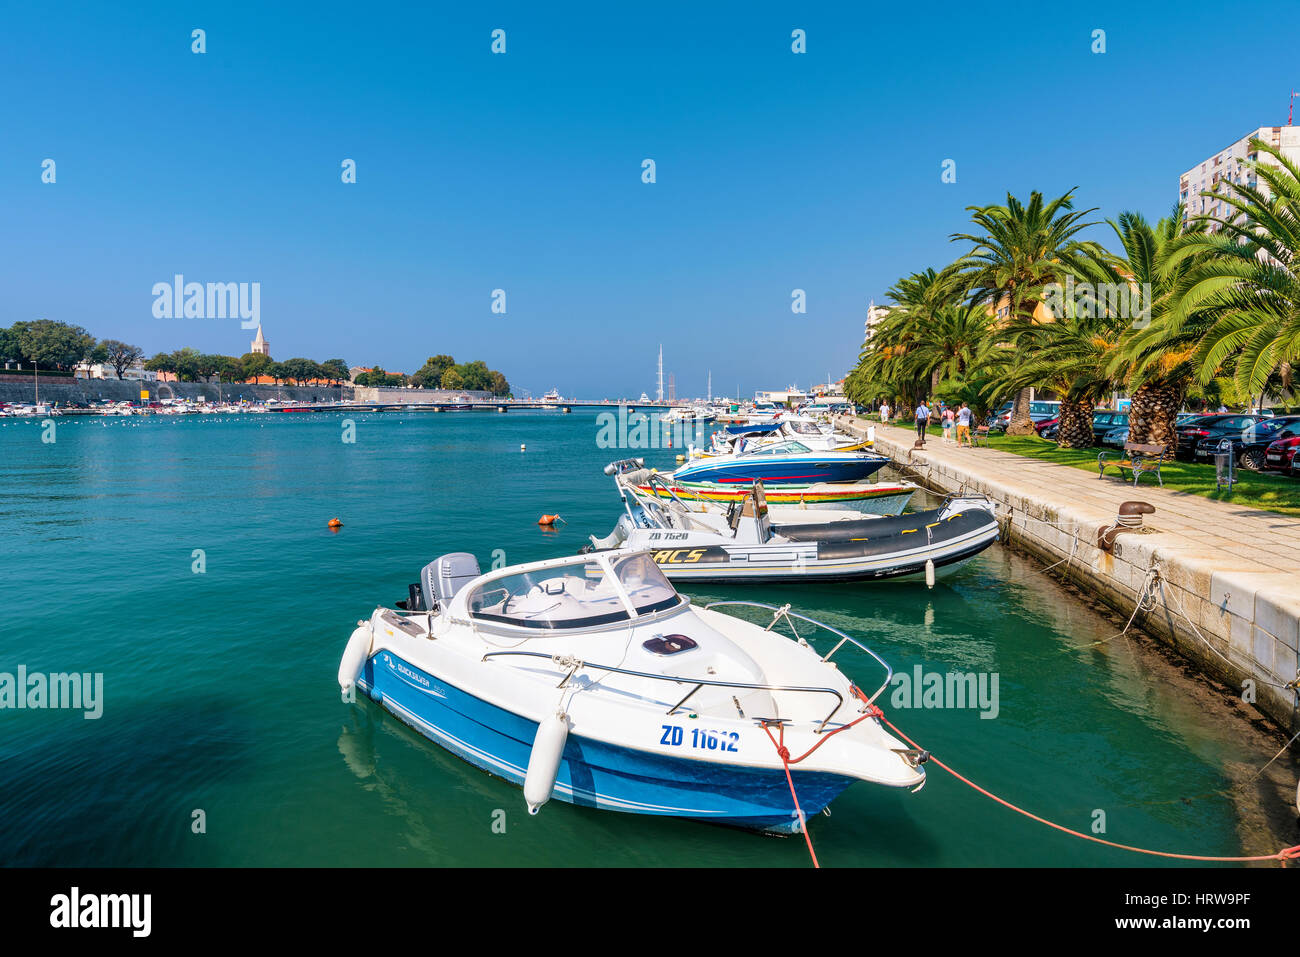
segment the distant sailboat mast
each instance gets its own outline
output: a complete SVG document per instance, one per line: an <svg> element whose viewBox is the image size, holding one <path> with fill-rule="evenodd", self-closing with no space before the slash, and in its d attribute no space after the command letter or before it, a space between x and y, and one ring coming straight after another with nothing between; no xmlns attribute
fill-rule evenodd
<svg viewBox="0 0 1300 957"><path fill-rule="evenodd" d="M658 376L657 399L661 403L664 399L663 358L662 347L662 343L659 350L658 365Z"/></svg>

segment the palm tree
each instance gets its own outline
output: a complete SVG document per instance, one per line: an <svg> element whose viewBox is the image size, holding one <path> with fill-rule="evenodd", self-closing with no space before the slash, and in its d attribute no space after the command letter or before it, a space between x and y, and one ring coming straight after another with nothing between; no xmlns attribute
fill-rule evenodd
<svg viewBox="0 0 1300 957"><path fill-rule="evenodd" d="M934 312L928 324L916 330L915 341L907 353L913 373L919 378L929 378L929 392L933 394L945 380L964 379L982 355L982 347L993 340L995 319L984 306L961 303L942 306Z"/></svg>
<svg viewBox="0 0 1300 957"><path fill-rule="evenodd" d="M1060 397L1060 426L1056 437L1061 448L1090 448L1096 443L1092 426L1095 406L1112 388L1113 378L1108 370L1117 344L1130 320L1113 311L1096 307L1096 301L1085 296L1081 301L1067 301L1065 314L1048 323L1022 322L1009 326L1005 333L1013 342L1020 358L993 387L1000 390L1024 388L1031 382L1051 388Z"/></svg>
<svg viewBox="0 0 1300 957"><path fill-rule="evenodd" d="M950 238L972 242L975 248L955 264L961 275L962 285L971 303L991 306L1015 322L1031 322L1044 297L1044 286L1053 283L1064 283L1067 275L1086 273L1092 262L1105 259L1106 253L1095 243L1076 239L1077 233L1094 224L1083 219L1096 209L1073 211L1073 190L1045 204L1041 192L1031 192L1027 205L1008 192L1006 204L968 208L981 234L956 233ZM1008 434L1029 434L1034 430L1029 413L1028 385L1018 392Z"/></svg>
<svg viewBox="0 0 1300 957"><path fill-rule="evenodd" d="M1243 183L1220 180L1224 193L1209 192L1201 194L1224 202L1232 212L1211 221L1219 230L1187 237L1171 255L1167 268L1173 269L1189 258L1197 259L1178 283L1168 325L1177 333L1187 326L1204 329L1192 358L1202 385L1208 383L1229 365L1239 394L1262 394L1273 377L1289 388L1293 369L1300 357L1300 198L1300 168L1269 143L1252 138L1251 149L1271 156L1278 165L1256 160L1246 164L1256 178ZM1267 188L1255 185L1261 179Z"/></svg>
<svg viewBox="0 0 1300 957"><path fill-rule="evenodd" d="M920 398L933 374L932 355L927 355L926 348L941 312L950 307L953 296L953 276L952 267L939 272L931 268L899 280L886 293L895 304L885 318L872 331L871 337L864 345L852 382L856 393L849 393L856 401L865 402L884 396L892 400L901 396L908 403Z"/></svg>
<svg viewBox="0 0 1300 957"><path fill-rule="evenodd" d="M1126 381L1131 394L1130 439L1141 444L1163 444L1172 453L1177 446L1176 417L1196 370L1192 357L1203 329L1196 323L1171 324L1170 311L1175 292L1193 269L1205 259L1205 253L1182 252L1204 238L1205 226L1200 220L1186 223L1181 203L1153 227L1139 214L1125 211L1116 221L1108 221L1118 236L1124 255L1112 266L1116 281L1128 281L1145 296L1144 311L1120 342L1111 361L1110 372L1118 380Z"/></svg>

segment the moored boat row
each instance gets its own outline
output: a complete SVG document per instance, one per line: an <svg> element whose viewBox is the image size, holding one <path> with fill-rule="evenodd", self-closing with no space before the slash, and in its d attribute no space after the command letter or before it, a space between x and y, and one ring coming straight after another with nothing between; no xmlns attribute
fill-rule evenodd
<svg viewBox="0 0 1300 957"><path fill-rule="evenodd" d="M575 555L482 572L468 553L448 553L425 567L405 598L358 621L339 667L345 697L358 688L419 732L470 763L519 785L531 814L550 800L634 813L686 817L777 833L795 833L855 780L916 790L924 784L926 754L907 747L884 729L876 702L893 672L875 652L847 634L789 610L755 602L723 602L696 608L672 582L759 584L790 582L934 581L957 570L998 539L998 525L990 502L976 497L951 498L935 509L901 515L914 485L868 482L888 460L804 418L773 421L724 433L672 473L660 473L631 458L607 465L624 509L613 531ZM869 694L847 677L840 665L883 668L883 683ZM831 660L847 644L867 658ZM830 635L827 654L813 650L815 634ZM737 612L770 616L764 625L737 617ZM784 620L794 638L774 630Z"/></svg>

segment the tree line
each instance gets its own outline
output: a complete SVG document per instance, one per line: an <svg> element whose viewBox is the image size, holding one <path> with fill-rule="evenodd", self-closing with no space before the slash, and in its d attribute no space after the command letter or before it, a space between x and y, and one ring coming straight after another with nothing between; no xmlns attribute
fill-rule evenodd
<svg viewBox="0 0 1300 957"><path fill-rule="evenodd" d="M146 370L175 375L179 381L195 381L236 383L267 376L277 384L290 383L301 385L314 381L327 383L333 385L349 381L349 368L343 359L331 359L322 363L304 358L294 358L278 362L261 353L248 353L238 357L201 353L195 349L187 347L172 353L158 353L143 364Z"/></svg>
<svg viewBox="0 0 1300 957"><path fill-rule="evenodd" d="M83 363L112 365L119 380L144 354L140 347L112 339L98 340L83 327L46 319L0 327L0 359L19 362L23 368L70 372ZM235 356L202 353L190 346L172 352L158 353L143 363L145 370L173 375L180 381L236 383L267 376L277 384L319 381L336 384L350 381L349 365L342 358L318 362L305 358L294 358L278 362L259 352ZM389 373L377 368L358 374L355 383L364 386L411 386L430 389L485 391L497 396L509 396L512 390L504 375L479 360L459 364L449 354L430 357L414 374Z"/></svg>
<svg viewBox="0 0 1300 957"><path fill-rule="evenodd" d="M411 384L419 388L453 390L485 391L497 396L507 396L511 394L511 387L502 373L491 369L480 359L459 365L451 355L438 355L429 358L424 365L410 377Z"/></svg>
<svg viewBox="0 0 1300 957"><path fill-rule="evenodd" d="M1132 210L1104 222L1116 238L1114 251L1078 235L1099 222L1089 218L1097 209L1075 210L1073 191L1048 202L1036 191L1024 203L1009 193L1005 204L969 207L975 229L949 237L968 248L950 264L903 277L887 292L893 304L870 332L855 367L846 380L846 395L862 405L885 399L914 403L923 396L970 404L982 418L997 400L1015 397L1009 434L1030 434L1029 388L1051 391L1062 402L1058 444L1073 448L1093 445L1092 411L1118 390L1130 394L1130 439L1176 447L1175 417L1185 401L1250 406L1269 396L1295 396L1294 372L1300 352L1300 169L1271 145L1256 139L1246 160L1231 164L1205 196L1218 202L1215 214L1189 218L1182 203L1154 224Z"/></svg>
<svg viewBox="0 0 1300 957"><path fill-rule="evenodd" d="M21 367L49 371L72 372L82 362L112 365L119 379L143 354L139 347L113 339L98 340L81 326L43 319L32 321L21 321L0 330L0 359L18 362Z"/></svg>

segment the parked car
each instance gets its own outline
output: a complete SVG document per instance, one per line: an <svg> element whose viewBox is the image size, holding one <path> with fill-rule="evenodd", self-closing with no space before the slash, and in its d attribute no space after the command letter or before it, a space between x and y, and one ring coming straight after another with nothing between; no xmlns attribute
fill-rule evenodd
<svg viewBox="0 0 1300 957"><path fill-rule="evenodd" d="M1053 400L1034 400L1029 403L1029 414L1036 427L1040 422L1059 417L1060 409L1060 402ZM1008 427L1013 409L1013 403L1009 402L1003 404L995 414L990 425L996 424L998 430L1004 430Z"/></svg>
<svg viewBox="0 0 1300 957"><path fill-rule="evenodd" d="M1177 458L1195 461L1199 443L1205 443L1207 447L1217 445L1218 440L1241 432L1256 423L1264 421L1264 417L1254 414L1214 414L1200 417L1175 428L1178 439Z"/></svg>
<svg viewBox="0 0 1300 957"><path fill-rule="evenodd" d="M1053 418L1034 422L1034 426L1039 436L1043 438L1050 439L1055 438L1059 431L1060 423L1060 415Z"/></svg>
<svg viewBox="0 0 1300 957"><path fill-rule="evenodd" d="M1216 454L1231 451L1241 467L1258 471L1265 467L1268 447L1288 429L1295 428L1300 435L1300 415L1265 417L1247 427L1239 433L1225 435L1217 439L1201 439L1195 451L1197 461L1209 461Z"/></svg>
<svg viewBox="0 0 1300 957"><path fill-rule="evenodd" d="M1095 441L1099 444L1104 444L1104 439L1107 434L1118 429L1127 429L1129 424L1129 413L1106 410L1093 412L1093 429Z"/></svg>
<svg viewBox="0 0 1300 957"><path fill-rule="evenodd" d="M1292 422L1285 425L1273 434L1269 443L1264 449L1264 461L1261 467L1264 470L1277 470L1294 474L1295 458L1296 451L1300 448L1300 422ZM1288 419L1296 417L1288 415Z"/></svg>
<svg viewBox="0 0 1300 957"><path fill-rule="evenodd" d="M1129 426L1126 424L1120 427L1112 429L1104 433L1099 444L1107 446L1111 446L1122 449L1129 438Z"/></svg>

